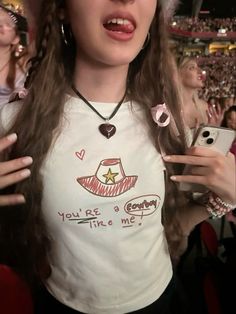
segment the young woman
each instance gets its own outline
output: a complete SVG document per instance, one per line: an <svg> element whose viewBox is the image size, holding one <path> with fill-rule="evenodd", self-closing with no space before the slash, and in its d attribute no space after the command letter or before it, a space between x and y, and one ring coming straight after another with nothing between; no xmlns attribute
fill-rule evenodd
<svg viewBox="0 0 236 314"><path fill-rule="evenodd" d="M236 131L236 106L234 105L233 104L224 114L224 118L222 122L222 126L228 128L232 129ZM236 156L236 138L233 144L230 151Z"/></svg>
<svg viewBox="0 0 236 314"><path fill-rule="evenodd" d="M6 5L0 3L0 106L4 104L9 102L13 94L23 89L25 80L26 70L26 50L21 46L20 48L22 33L26 38L27 28L27 24L26 19L14 11Z"/></svg>
<svg viewBox="0 0 236 314"><path fill-rule="evenodd" d="M232 105L234 106L229 107L229 109L225 112L223 121L222 122L222 126L229 128L230 128L236 131L236 105Z"/></svg>
<svg viewBox="0 0 236 314"><path fill-rule="evenodd" d="M1 205L12 205L1 208L1 260L13 266L27 277L42 281L47 289L46 302L41 300L41 313L176 313L178 307L171 309L175 287L170 252L175 260L186 246L187 237L192 228L212 214L219 215L224 210L229 210L236 201L235 193L229 188L234 184L235 176L233 156L229 153L226 157L209 149L199 148L189 149L185 155L185 138L177 90L173 81L173 59L169 54L163 1L149 0L69 0L63 1L43 0L38 21L37 54L33 61L27 86L30 91L24 101L5 106L1 113L2 128L5 135L0 141L0 148L6 158L0 165ZM210 190L209 201L202 205L187 199L177 188L180 181L204 184ZM180 164L195 164L193 173L182 177ZM212 206L210 197L222 204L219 210Z"/></svg>
<svg viewBox="0 0 236 314"><path fill-rule="evenodd" d="M184 119L187 126L191 129L195 128L201 124L206 124L208 123L216 125L220 125L223 117L223 113L220 109L220 105L213 106L209 106L205 100L198 98L198 91L204 87L204 77L202 69L198 65L196 58L192 57L185 56L177 58L177 64L180 83L180 91L182 98L183 109Z"/></svg>

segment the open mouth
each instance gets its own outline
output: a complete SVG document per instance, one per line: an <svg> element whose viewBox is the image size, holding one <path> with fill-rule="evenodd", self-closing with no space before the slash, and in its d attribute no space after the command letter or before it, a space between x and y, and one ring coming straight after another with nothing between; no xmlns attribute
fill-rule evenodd
<svg viewBox="0 0 236 314"><path fill-rule="evenodd" d="M108 30L108 31L124 33L130 33L134 32L135 28L136 28L135 23L128 19L119 17L117 18L113 18L109 19L103 24L104 28Z"/></svg>
<svg viewBox="0 0 236 314"><path fill-rule="evenodd" d="M202 73L201 75L198 76L198 80L203 81L204 81L205 77Z"/></svg>

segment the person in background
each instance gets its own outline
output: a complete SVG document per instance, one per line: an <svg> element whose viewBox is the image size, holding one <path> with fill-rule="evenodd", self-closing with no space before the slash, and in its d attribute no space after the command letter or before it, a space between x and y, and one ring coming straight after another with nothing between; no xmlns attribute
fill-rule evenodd
<svg viewBox="0 0 236 314"><path fill-rule="evenodd" d="M236 105L232 105L227 109L229 110L225 111L224 118L222 122L222 126L229 128L230 128L236 131Z"/></svg>
<svg viewBox="0 0 236 314"><path fill-rule="evenodd" d="M196 58L186 56L182 56L177 59L177 65L180 83L180 90L182 98L184 118L188 127L193 128L201 124L205 124L208 122L207 113L208 107L207 103L203 100L199 99L198 95L198 91L204 86L204 76L201 69L198 65Z"/></svg>
<svg viewBox="0 0 236 314"><path fill-rule="evenodd" d="M0 165L1 208L0 231L0 261L5 261L34 283L42 283L43 292L39 296L37 313L78 313L115 314L134 313L183 314L192 312L176 298L178 292L172 261L178 259L186 247L188 236L194 226L212 215L219 217L231 209L236 200L236 194L229 189L235 180L233 154L226 156L206 148L187 148L178 90L173 75L173 59L169 50L166 11L166 0L64 0L42 0L40 4L36 41L36 55L32 62L27 81L28 95L21 101L4 106L0 112L1 132L0 147L3 159ZM180 181L197 183L206 186L209 191L204 200L196 202L188 195L178 189ZM184 164L192 164L193 172L187 175L181 175Z"/></svg>
<svg viewBox="0 0 236 314"><path fill-rule="evenodd" d="M18 92L24 93L24 84L26 77L28 55L26 45L27 47L27 23L26 18L13 11L13 7L4 4L0 1L0 107L4 104L9 102Z"/></svg>
<svg viewBox="0 0 236 314"><path fill-rule="evenodd" d="M179 77L180 89L180 93L182 97L183 113L186 126L194 131L199 125L203 124L220 125L222 119L223 113L220 108L217 104L213 106L209 106L207 102L199 98L198 93L201 88L203 88L205 76L202 70L199 66L195 57L183 56L177 57L177 66Z"/></svg>
<svg viewBox="0 0 236 314"><path fill-rule="evenodd" d="M231 105L227 111L225 111L223 120L222 122L222 126L228 128L232 129L236 131L236 105ZM236 139L231 148L231 152L236 156Z"/></svg>

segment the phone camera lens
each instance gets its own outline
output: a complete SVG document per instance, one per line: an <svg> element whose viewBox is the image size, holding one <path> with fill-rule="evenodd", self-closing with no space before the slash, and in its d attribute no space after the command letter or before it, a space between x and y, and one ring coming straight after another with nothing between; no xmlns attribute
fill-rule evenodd
<svg viewBox="0 0 236 314"><path fill-rule="evenodd" d="M203 137L206 138L210 135L210 132L208 131L204 131L202 134Z"/></svg>
<svg viewBox="0 0 236 314"><path fill-rule="evenodd" d="M208 138L206 141L207 144L209 145L213 143L214 141L214 139L212 138Z"/></svg>

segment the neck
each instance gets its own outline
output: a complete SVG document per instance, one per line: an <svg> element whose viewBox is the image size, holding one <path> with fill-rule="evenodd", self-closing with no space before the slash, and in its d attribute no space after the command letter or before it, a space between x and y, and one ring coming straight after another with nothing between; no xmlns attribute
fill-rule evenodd
<svg viewBox="0 0 236 314"><path fill-rule="evenodd" d="M0 68L1 68L8 62L9 62L11 55L11 49L8 47L0 47L0 54L1 58L0 63Z"/></svg>
<svg viewBox="0 0 236 314"><path fill-rule="evenodd" d="M196 89L189 88L183 87L182 86L182 91L183 105L184 107L188 106L192 103L194 96L196 93Z"/></svg>
<svg viewBox="0 0 236 314"><path fill-rule="evenodd" d="M76 65L74 77L74 85L79 91L88 101L103 102L119 102L125 93L128 68L128 65L116 67L109 66L97 67L93 65L77 62Z"/></svg>

